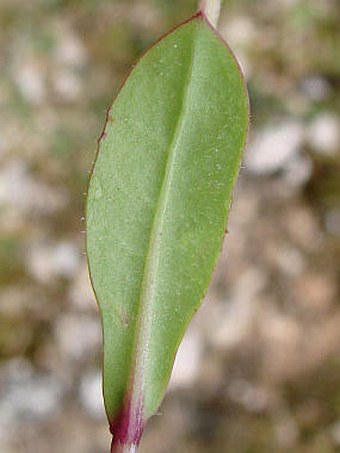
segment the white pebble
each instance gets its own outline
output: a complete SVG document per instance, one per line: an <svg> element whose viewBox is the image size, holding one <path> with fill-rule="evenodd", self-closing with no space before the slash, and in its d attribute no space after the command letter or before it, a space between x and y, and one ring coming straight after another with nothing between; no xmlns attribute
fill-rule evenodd
<svg viewBox="0 0 340 453"><path fill-rule="evenodd" d="M192 324L186 333L180 346L175 360L174 367L170 381L169 389L174 390L192 385L192 384L198 376L201 359L202 345L201 337Z"/></svg>
<svg viewBox="0 0 340 453"><path fill-rule="evenodd" d="M302 80L302 91L313 101L321 101L325 99L330 95L331 89L329 83L323 78L319 76L311 76Z"/></svg>
<svg viewBox="0 0 340 453"><path fill-rule="evenodd" d="M88 415L95 419L104 419L105 415L103 403L102 386L102 376L100 370L95 370L97 371L92 371L84 375L80 383L79 394L79 398L81 403Z"/></svg>
<svg viewBox="0 0 340 453"><path fill-rule="evenodd" d="M340 146L340 124L339 120L335 115L328 113L323 113L316 117L310 124L308 128L308 140L311 147L320 153L326 155L334 155L336 151Z"/></svg>
<svg viewBox="0 0 340 453"><path fill-rule="evenodd" d="M43 283L48 283L57 277L72 278L76 271L77 271L80 260L80 255L76 246L72 243L68 241L62 241L54 245L46 244L36 244L32 246L28 252L26 260L27 272L37 280Z"/></svg>
<svg viewBox="0 0 340 453"><path fill-rule="evenodd" d="M55 326L55 330L56 340L62 354L69 357L72 360L87 360L100 351L101 345L101 329L100 322L98 317L93 317L81 314L65 314L58 319Z"/></svg>
<svg viewBox="0 0 340 453"><path fill-rule="evenodd" d="M255 136L249 146L245 161L246 168L250 171L257 174L269 174L285 168L290 160L298 154L302 145L304 138L304 129L300 123L291 121L287 121L275 126L271 125L267 126Z"/></svg>
<svg viewBox="0 0 340 453"><path fill-rule="evenodd" d="M43 73L40 69L36 63L28 61L29 62L25 62L14 69L14 73L13 77L23 97L29 102L36 105L41 104L45 100L46 94L46 87Z"/></svg>

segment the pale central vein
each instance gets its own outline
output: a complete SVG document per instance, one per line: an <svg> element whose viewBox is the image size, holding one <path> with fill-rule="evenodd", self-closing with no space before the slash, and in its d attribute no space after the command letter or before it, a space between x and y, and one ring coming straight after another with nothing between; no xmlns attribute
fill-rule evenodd
<svg viewBox="0 0 340 453"><path fill-rule="evenodd" d="M195 56L195 35L196 29L194 33L191 55L191 60L188 66L188 74L184 86L182 98L182 103L174 131L173 138L170 144L164 177L158 201L156 207L151 231L149 245L145 263L137 325L137 335L136 333L134 364L131 401L131 409L136 408L141 404L141 396L143 392L143 373L145 358L148 346L148 333L145 327L150 320L150 309L155 297L155 285L157 269L159 264L162 233L166 211L168 206L174 174L176 160L180 141L185 124L186 111L193 71Z"/></svg>

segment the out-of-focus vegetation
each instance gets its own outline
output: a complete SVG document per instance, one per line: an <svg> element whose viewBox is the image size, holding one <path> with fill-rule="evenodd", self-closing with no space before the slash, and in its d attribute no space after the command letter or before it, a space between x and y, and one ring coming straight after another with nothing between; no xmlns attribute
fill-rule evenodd
<svg viewBox="0 0 340 453"><path fill-rule="evenodd" d="M340 199L339 93L340 75L340 12L337 0L229 1L225 4L219 29L240 59L248 83L252 106L252 130L231 213L228 237L205 304L194 321L181 348L168 399L147 430L141 451L166 452L273 452L332 452L340 448L340 311L339 305ZM0 452L105 452L109 441L100 392L101 334L97 309L88 283L82 235L84 192L106 110L132 64L143 51L163 33L196 10L196 1L151 0L119 1L112 0L0 0L0 448Z"/></svg>

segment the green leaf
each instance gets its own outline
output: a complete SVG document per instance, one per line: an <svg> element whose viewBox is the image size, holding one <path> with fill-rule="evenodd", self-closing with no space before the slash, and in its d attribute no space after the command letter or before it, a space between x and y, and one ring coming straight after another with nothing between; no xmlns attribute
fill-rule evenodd
<svg viewBox="0 0 340 453"><path fill-rule="evenodd" d="M103 383L105 406L115 444L137 444L147 419L156 412L164 395L177 349L189 322L204 296L222 244L232 192L246 138L248 118L248 99L241 73L233 55L209 24L201 12L162 39L144 55L134 68L117 96L109 113L99 144L99 149L90 181L87 200L87 252L91 278L102 317L104 350Z"/></svg>

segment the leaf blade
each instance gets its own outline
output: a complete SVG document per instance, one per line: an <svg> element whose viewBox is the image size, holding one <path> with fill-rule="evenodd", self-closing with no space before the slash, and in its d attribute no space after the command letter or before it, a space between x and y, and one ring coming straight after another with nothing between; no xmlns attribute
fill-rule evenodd
<svg viewBox="0 0 340 453"><path fill-rule="evenodd" d="M123 437L137 443L146 419L156 411L166 388L176 351L186 327L205 293L223 239L232 189L238 170L247 130L248 106L246 91L235 60L204 19L200 13L165 37L142 58L130 75L113 105L90 182L87 203L87 248L90 272L97 299L101 310L104 335L104 400L113 433L121 442ZM113 267L115 272L106 272Z"/></svg>

